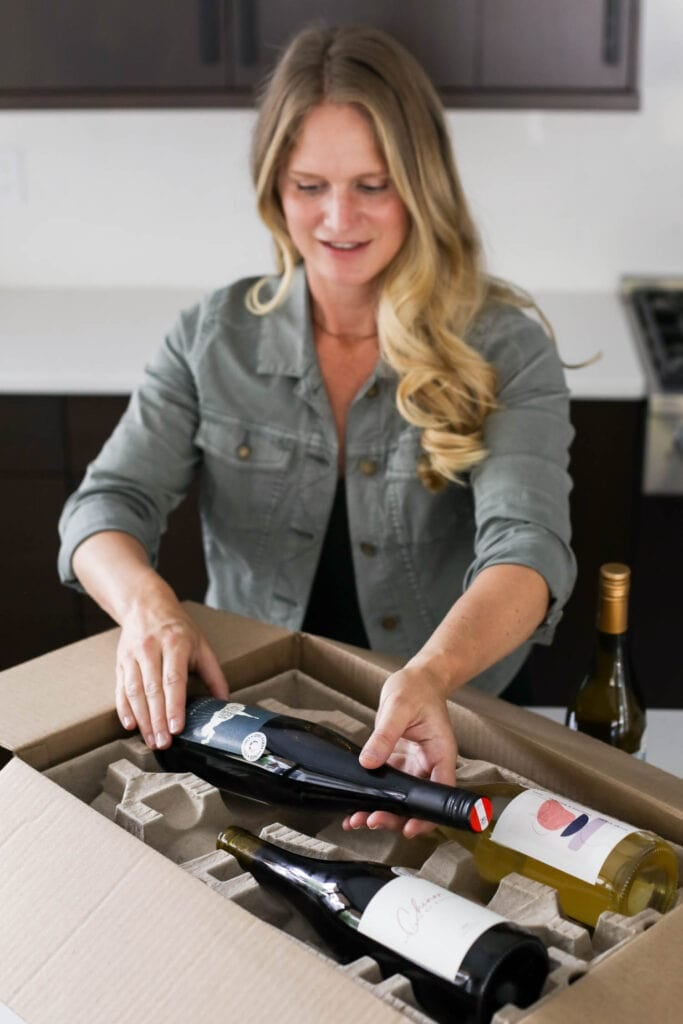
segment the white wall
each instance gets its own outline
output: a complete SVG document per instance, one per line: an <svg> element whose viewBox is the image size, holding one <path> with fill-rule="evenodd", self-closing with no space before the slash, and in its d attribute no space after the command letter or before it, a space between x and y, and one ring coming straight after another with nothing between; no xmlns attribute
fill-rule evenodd
<svg viewBox="0 0 683 1024"><path fill-rule="evenodd" d="M252 113L244 110L175 111L0 111L0 153L19 151L25 174L25 197L17 205L0 204L0 286L172 285L207 288L244 274L271 269L270 244L254 213L247 166ZM450 111L448 116L462 175L484 237L490 268L533 290L613 289L622 271L683 272L683 3L679 0L644 0L641 59L642 107L637 113Z"/></svg>

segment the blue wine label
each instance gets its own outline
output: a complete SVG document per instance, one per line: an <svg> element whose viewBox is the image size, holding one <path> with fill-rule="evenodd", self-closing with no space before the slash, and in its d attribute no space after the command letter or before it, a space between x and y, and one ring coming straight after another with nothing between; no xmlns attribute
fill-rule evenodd
<svg viewBox="0 0 683 1024"><path fill-rule="evenodd" d="M258 707L235 702L226 702L209 698L203 698L194 702L188 707L186 724L181 736L190 742L212 747L233 755L237 755L250 762L258 761L266 750L267 739L261 728L277 714Z"/></svg>

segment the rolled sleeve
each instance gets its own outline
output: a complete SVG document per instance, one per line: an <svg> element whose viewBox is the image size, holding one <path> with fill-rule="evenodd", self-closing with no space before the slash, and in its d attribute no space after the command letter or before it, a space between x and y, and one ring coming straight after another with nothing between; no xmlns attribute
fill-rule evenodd
<svg viewBox="0 0 683 1024"><path fill-rule="evenodd" d="M485 420L484 443L489 455L471 474L476 520L475 555L465 581L468 586L480 571L495 564L514 563L534 569L545 579L552 596L548 614L531 639L535 642L550 643L575 580L576 566L571 547L569 453L573 432L569 417L569 397L556 348L541 328L518 311L511 311L506 328L495 334L487 357L495 364L499 378L498 409Z"/></svg>
<svg viewBox="0 0 683 1024"><path fill-rule="evenodd" d="M127 409L115 430L87 471L78 489L66 502L59 522L60 546L58 568L61 582L79 588L72 566L73 555L78 545L95 533L110 530L125 532L136 538L146 550L152 564L156 563L160 539L169 513L179 504L189 489L197 464L198 454L194 441L197 423L197 402L195 382L187 353L197 335L199 312L195 309L182 315L172 332L167 337L154 361L146 367L143 385L133 394Z"/></svg>

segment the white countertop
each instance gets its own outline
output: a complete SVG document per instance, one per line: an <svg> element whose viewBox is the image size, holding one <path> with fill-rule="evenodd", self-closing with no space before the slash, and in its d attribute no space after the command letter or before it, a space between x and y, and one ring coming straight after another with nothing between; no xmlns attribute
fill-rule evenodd
<svg viewBox="0 0 683 1024"><path fill-rule="evenodd" d="M683 734L683 709L647 709L647 746L646 757L647 763L665 770L672 774L683 778L683 746L680 739ZM529 710L562 724L565 718L565 707L533 707Z"/></svg>
<svg viewBox="0 0 683 1024"><path fill-rule="evenodd" d="M153 355L180 310L193 304L203 293L198 289L164 288L100 288L82 289L0 288L0 393L105 394L129 393L140 380L145 362ZM582 399L638 399L645 395L645 378L632 338L632 332L617 292L538 293L535 297L556 330L559 351L565 363L579 363L600 351L603 356L596 364L566 373L572 397Z"/></svg>

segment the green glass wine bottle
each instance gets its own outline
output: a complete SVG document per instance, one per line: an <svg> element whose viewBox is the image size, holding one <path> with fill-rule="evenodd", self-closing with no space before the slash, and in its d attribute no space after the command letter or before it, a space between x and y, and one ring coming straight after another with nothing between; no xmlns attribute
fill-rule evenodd
<svg viewBox="0 0 683 1024"><path fill-rule="evenodd" d="M410 980L417 1003L442 1024L486 1024L499 1007L511 1002L524 1009L540 995L549 969L548 953L541 940L498 914L405 870L374 862L330 861L293 853L234 826L218 835L217 847L231 854L259 883L283 899L308 921L325 947L343 964L366 955L375 959L384 978L399 972Z"/></svg>
<svg viewBox="0 0 683 1024"><path fill-rule="evenodd" d="M646 712L644 702L631 665L628 647L628 601L630 581L630 569L621 563L607 563L600 568L596 643L592 663L567 711L565 725L592 736L642 759L646 757Z"/></svg>

